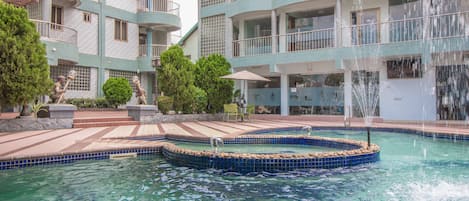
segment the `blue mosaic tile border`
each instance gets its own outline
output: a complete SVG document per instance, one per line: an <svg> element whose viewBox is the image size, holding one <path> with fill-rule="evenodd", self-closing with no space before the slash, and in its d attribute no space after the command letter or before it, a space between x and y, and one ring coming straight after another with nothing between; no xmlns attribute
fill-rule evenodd
<svg viewBox="0 0 469 201"><path fill-rule="evenodd" d="M137 153L137 155L146 155L150 154L161 153L161 147L143 147L139 148L132 148L117 150L97 151L85 153L73 153L60 155L50 156L46 156L26 158L7 160L0 160L0 170L20 168L35 166L39 165L56 164L60 164L71 163L75 161L84 160L98 160L109 159L109 156L113 154L133 153Z"/></svg>
<svg viewBox="0 0 469 201"><path fill-rule="evenodd" d="M405 134L420 135L420 136L436 138L441 139L456 140L465 141L469 141L469 135L456 134L450 133L445 133L421 131L411 129L399 128L372 128L372 131L388 132L392 132L401 134ZM298 132L303 131L301 127L291 127L289 128L266 129L245 133L248 134L273 134L287 131ZM348 128L340 127L313 127L313 130L333 130L356 131L364 131L367 129L363 127L352 127Z"/></svg>
<svg viewBox="0 0 469 201"><path fill-rule="evenodd" d="M295 137L289 138L285 137L271 138L258 138L254 137L241 137L229 139L224 139L224 144L283 144L306 145L317 146L347 150L357 149L362 148L358 145L341 142L325 140L314 139L300 138L293 138ZM198 143L202 143L209 144L209 139L205 138L185 138L171 137L166 139L168 140L182 142Z"/></svg>
<svg viewBox="0 0 469 201"><path fill-rule="evenodd" d="M194 156L176 153L163 149L162 153L166 160L176 165L185 166L202 169L209 168L221 169L229 171L241 172L242 173L267 171L265 172L278 172L289 171L299 169L308 169L315 168L328 169L342 167L346 167L376 162L380 160L380 156L379 152L361 155L336 157L320 158L307 158L285 159L261 159L239 158L224 158L215 156L211 157L198 156Z"/></svg>

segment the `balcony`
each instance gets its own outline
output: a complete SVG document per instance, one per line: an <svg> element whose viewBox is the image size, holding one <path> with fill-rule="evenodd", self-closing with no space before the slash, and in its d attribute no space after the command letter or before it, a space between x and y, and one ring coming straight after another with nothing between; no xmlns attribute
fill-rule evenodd
<svg viewBox="0 0 469 201"><path fill-rule="evenodd" d="M138 0L137 3L138 3L137 7L138 13L138 21L140 25L146 25L151 27L155 27L163 29L170 31L174 31L179 30L181 26L179 8L181 7L176 2L169 0Z"/></svg>
<svg viewBox="0 0 469 201"><path fill-rule="evenodd" d="M163 52L169 48L169 45L155 44L154 44L151 46L152 50L152 58L156 58L160 57ZM139 48L139 57L147 57L148 55L148 50L147 45L140 45Z"/></svg>
<svg viewBox="0 0 469 201"><path fill-rule="evenodd" d="M49 22L30 19L35 24L37 32L40 33L41 41L46 44L46 49L48 57L48 63L51 65L57 65L59 60L63 60L73 62L78 62L79 58L79 55L77 43L77 32L76 30L66 26Z"/></svg>
<svg viewBox="0 0 469 201"><path fill-rule="evenodd" d="M36 29L39 34L40 34L41 38L42 39L56 42L60 42L67 43L72 45L77 46L77 31L71 28L64 26L65 25L56 24L49 22L42 21L36 20L30 20L36 25Z"/></svg>
<svg viewBox="0 0 469 201"><path fill-rule="evenodd" d="M282 35L252 38L233 41L233 57L256 56L270 54L277 52L283 53L305 51L310 51L329 48L344 47L351 47L382 44L395 44L405 42L431 40L455 38L463 38L469 36L469 11L439 15L378 23L370 23L366 24L342 27L340 32L333 28L309 31L300 31ZM338 40L340 43L336 44Z"/></svg>

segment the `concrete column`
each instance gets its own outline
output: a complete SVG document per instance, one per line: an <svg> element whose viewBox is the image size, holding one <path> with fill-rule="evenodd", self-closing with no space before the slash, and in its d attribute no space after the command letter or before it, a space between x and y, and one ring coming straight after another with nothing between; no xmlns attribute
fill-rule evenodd
<svg viewBox="0 0 469 201"><path fill-rule="evenodd" d="M103 97L104 95L102 88L106 80L106 76L105 75L106 73L104 65L106 52L105 51L105 44L106 34L105 23L106 17L104 14L104 8L106 5L106 0L99 0L99 8L100 10L98 18L98 48L100 59L100 65L98 69L98 97ZM109 36L107 37L111 37L113 36Z"/></svg>
<svg viewBox="0 0 469 201"><path fill-rule="evenodd" d="M243 42L243 41L245 38L245 22L244 20L240 20L239 25L239 38L240 42L239 46L240 50L239 54L241 54L238 56L245 56L245 46Z"/></svg>
<svg viewBox="0 0 469 201"><path fill-rule="evenodd" d="M428 40L430 38L431 34L431 28L432 24L430 20L431 10L431 0L422 0L422 5L423 13L422 11L424 21L423 22L423 38L424 40Z"/></svg>
<svg viewBox="0 0 469 201"><path fill-rule="evenodd" d="M279 46L279 50L278 52L282 53L286 52L286 36L285 38L287 26L286 22L287 18L286 13L282 12L281 14L280 12L279 23Z"/></svg>
<svg viewBox="0 0 469 201"><path fill-rule="evenodd" d="M281 85L281 116L288 116L289 114L289 81L288 74L284 73L282 73L280 77Z"/></svg>
<svg viewBox="0 0 469 201"><path fill-rule="evenodd" d="M352 112L352 100L353 96L352 87L352 72L350 69L346 69L344 73L344 115L348 117L353 115Z"/></svg>
<svg viewBox="0 0 469 201"><path fill-rule="evenodd" d="M232 18L228 17L226 17L225 23L225 56L228 58L232 58L233 56L233 23Z"/></svg>
<svg viewBox="0 0 469 201"><path fill-rule="evenodd" d="M147 0L148 4L148 11L152 12L153 10L153 0Z"/></svg>
<svg viewBox="0 0 469 201"><path fill-rule="evenodd" d="M334 31L335 37L335 47L342 47L342 8L342 0L336 0L335 15L335 33Z"/></svg>
<svg viewBox="0 0 469 201"><path fill-rule="evenodd" d="M147 57L151 60L152 60L153 52L152 43L153 45L153 30L149 29L147 29L147 37L146 37L147 39L146 43L147 47Z"/></svg>
<svg viewBox="0 0 469 201"><path fill-rule="evenodd" d="M52 3L52 0L42 0L41 4L41 8L42 20L47 22L51 22Z"/></svg>
<svg viewBox="0 0 469 201"><path fill-rule="evenodd" d="M272 54L276 54L277 52L278 47L277 46L277 39L276 39L278 34L277 33L277 18L276 11L274 10L272 10L271 15L271 25L272 43Z"/></svg>

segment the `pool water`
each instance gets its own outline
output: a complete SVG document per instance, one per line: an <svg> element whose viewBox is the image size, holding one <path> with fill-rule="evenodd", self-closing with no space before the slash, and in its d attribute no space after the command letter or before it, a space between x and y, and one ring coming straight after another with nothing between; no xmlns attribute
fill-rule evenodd
<svg viewBox="0 0 469 201"><path fill-rule="evenodd" d="M226 144L218 148L218 152L223 152L246 153L264 154L287 153L305 153L324 152L343 151L339 149L325 147L305 145L278 144ZM198 151L213 151L210 144L199 143L178 142L172 142L176 145L182 148Z"/></svg>
<svg viewBox="0 0 469 201"><path fill-rule="evenodd" d="M0 171L0 200L327 200L368 200L372 201L379 200L430 201L434 200L463 201L469 200L469 142L465 142L431 138L414 135L380 132L372 132L372 142L381 146L381 162L347 168L340 168L329 170L304 170L285 173L252 173L247 175L210 169L201 170L170 165L160 156L142 157L135 159L91 161L82 161L71 164ZM337 137L362 140L366 139L364 132L332 131L316 131L315 135L331 137Z"/></svg>

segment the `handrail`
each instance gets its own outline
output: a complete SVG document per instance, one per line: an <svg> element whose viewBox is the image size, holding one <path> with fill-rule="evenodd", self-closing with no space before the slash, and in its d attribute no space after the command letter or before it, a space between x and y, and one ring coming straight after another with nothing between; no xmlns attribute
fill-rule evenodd
<svg viewBox="0 0 469 201"><path fill-rule="evenodd" d="M179 12L180 6L179 4L171 0L138 0L138 11L141 12L162 12L171 14L179 16L180 14Z"/></svg>
<svg viewBox="0 0 469 201"><path fill-rule="evenodd" d="M153 44L151 45L152 51L152 57L155 58L161 56L162 53L169 48L169 45L163 44ZM147 47L149 47L145 44L143 45L139 45L139 55L140 57L144 57L148 56L148 51Z"/></svg>
<svg viewBox="0 0 469 201"><path fill-rule="evenodd" d="M63 25L40 20L30 19L36 26L36 30L37 30L41 37L43 37L63 42L68 43L75 45L77 45L77 40L78 32L74 29Z"/></svg>
<svg viewBox="0 0 469 201"><path fill-rule="evenodd" d="M469 11L449 13L396 20L390 20L385 22L375 23L369 23L360 25L342 26L340 32L333 28L320 29L316 30L292 32L281 35L268 36L235 40L232 41L233 47L233 57L249 56L263 54L271 54L275 51L281 52L285 52L307 50L335 47L337 40L343 46L362 46L366 45L394 43L410 41L465 37L469 37L469 25L466 21L469 17Z"/></svg>

